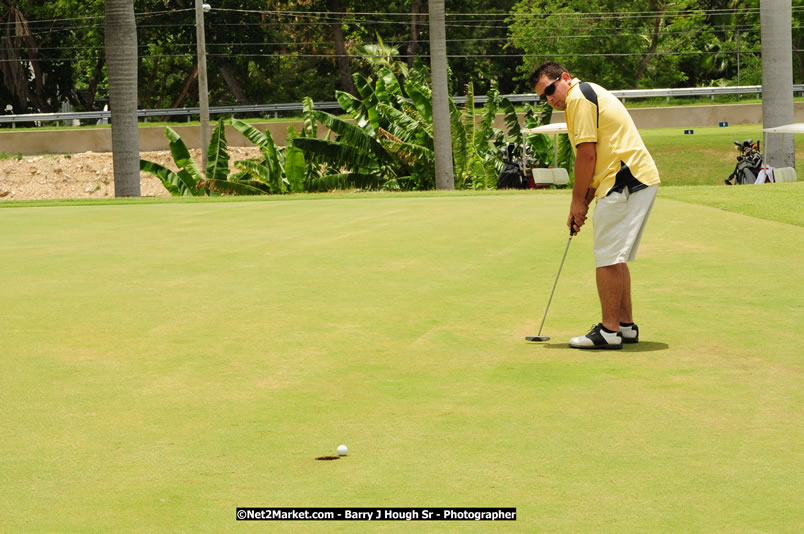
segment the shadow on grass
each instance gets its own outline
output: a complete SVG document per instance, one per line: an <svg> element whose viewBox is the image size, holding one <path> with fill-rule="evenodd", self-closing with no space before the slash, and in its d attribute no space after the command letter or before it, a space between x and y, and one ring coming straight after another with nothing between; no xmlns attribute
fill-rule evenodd
<svg viewBox="0 0 804 534"><path fill-rule="evenodd" d="M669 349L669 345L665 343L645 341L640 341L639 343L631 345L624 345L622 351L625 352L652 352L665 350ZM575 350L587 352L604 352L604 349L575 349L571 347L566 343L544 343L543 346L549 349L558 349ZM605 352L613 352L615 351L605 350ZM536 345L541 343L532 343Z"/></svg>
<svg viewBox="0 0 804 534"><path fill-rule="evenodd" d="M623 351L630 352L649 352L660 351L669 349L669 345L665 343L645 341L640 341L639 343L631 345L624 345Z"/></svg>

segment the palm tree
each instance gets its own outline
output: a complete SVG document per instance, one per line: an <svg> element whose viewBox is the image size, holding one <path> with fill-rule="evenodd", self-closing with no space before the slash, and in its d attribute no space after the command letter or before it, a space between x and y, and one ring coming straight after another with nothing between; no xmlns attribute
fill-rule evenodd
<svg viewBox="0 0 804 534"><path fill-rule="evenodd" d="M105 43L109 88L110 106L112 117L112 141L115 196L120 197L140 196L140 178L139 145L137 114L137 40L136 25L132 0L105 0Z"/></svg>
<svg viewBox="0 0 804 534"><path fill-rule="evenodd" d="M431 0L429 4L430 22L431 63L433 100L433 135L435 143L435 156L436 188L450 190L454 189L454 174L451 153L451 143L449 96L449 92L447 76L447 58L445 24L445 9L443 0Z"/></svg>

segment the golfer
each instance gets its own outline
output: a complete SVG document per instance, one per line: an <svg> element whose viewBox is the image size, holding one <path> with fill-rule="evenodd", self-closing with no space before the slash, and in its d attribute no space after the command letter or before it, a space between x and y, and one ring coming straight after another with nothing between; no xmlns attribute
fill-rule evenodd
<svg viewBox="0 0 804 534"><path fill-rule="evenodd" d="M660 180L656 165L646 148L628 112L619 100L607 90L595 84L583 82L573 77L558 62L543 63L528 80L533 90L556 110L564 111L570 140L575 154L574 185L568 223L571 232L577 232L585 225L590 201L596 199L593 221L597 288L602 309L602 321L588 333L570 340L570 347L585 349L621 349L623 343L638 343L639 331L633 319L631 292L631 278L627 262L634 260L646 223L657 193Z"/></svg>

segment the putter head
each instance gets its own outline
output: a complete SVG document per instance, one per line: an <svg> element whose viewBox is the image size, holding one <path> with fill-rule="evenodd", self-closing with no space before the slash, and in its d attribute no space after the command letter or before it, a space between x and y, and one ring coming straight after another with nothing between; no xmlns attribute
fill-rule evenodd
<svg viewBox="0 0 804 534"><path fill-rule="evenodd" d="M528 336L524 339L526 339L526 341L535 342L544 342L550 340L550 336Z"/></svg>

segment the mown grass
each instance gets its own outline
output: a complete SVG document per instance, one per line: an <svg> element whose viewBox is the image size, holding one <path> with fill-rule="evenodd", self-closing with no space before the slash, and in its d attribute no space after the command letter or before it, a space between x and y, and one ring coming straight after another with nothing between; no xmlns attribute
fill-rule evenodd
<svg viewBox="0 0 804 534"><path fill-rule="evenodd" d="M764 140L761 125L742 125L738 126L694 128L694 135L684 135L684 128L647 129L639 130L657 165L664 185L722 185L734 169L738 153L733 141L743 141L750 138L761 142L761 149L764 154ZM796 153L796 165L797 173L800 178L804 177L804 144L797 138Z"/></svg>
<svg viewBox="0 0 804 534"><path fill-rule="evenodd" d="M713 207L748 216L804 227L804 213L801 208L804 204L804 182L773 184L734 187L708 186L686 186L660 189L660 195L666 198Z"/></svg>
<svg viewBox="0 0 804 534"><path fill-rule="evenodd" d="M804 468L800 347L795 343L804 315L801 303L804 232L802 227L678 201L665 196L688 188L664 188L632 272L642 343L613 354L569 350L565 341L598 319L589 231L573 239L545 328L551 342L528 345L522 337L537 330L566 240L567 192L382 194L294 197L273 201L143 202L0 210L5 258L0 264L1 377L0 516L9 532L219 532L242 528L289 532L354 532L356 523L237 525L236 506L515 506L519 520L511 524L376 523L371 530L566 532L795 532L804 520L795 473ZM772 190L800 192L794 185L756 188L769 220L776 210ZM344 442L351 455L335 462L316 462ZM750 188L705 188L737 197Z"/></svg>

